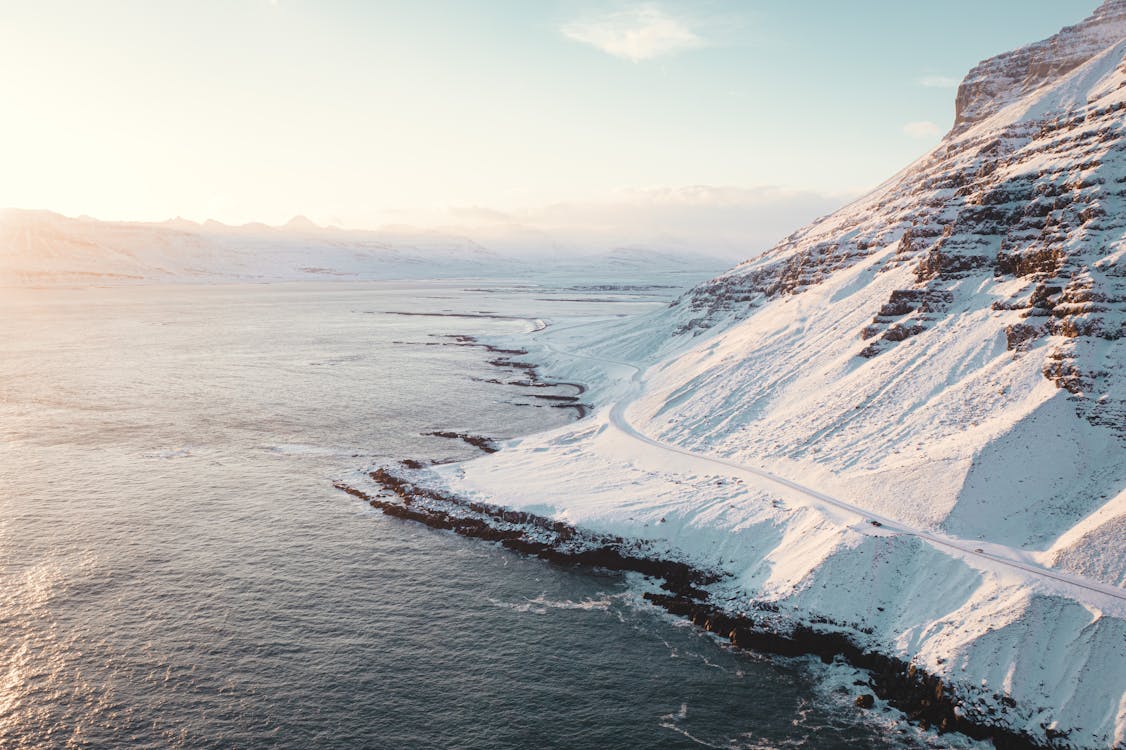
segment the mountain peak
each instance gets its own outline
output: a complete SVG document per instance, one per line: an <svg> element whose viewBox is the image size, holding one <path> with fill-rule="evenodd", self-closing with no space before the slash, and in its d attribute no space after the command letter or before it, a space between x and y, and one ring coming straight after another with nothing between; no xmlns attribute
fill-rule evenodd
<svg viewBox="0 0 1126 750"><path fill-rule="evenodd" d="M1099 17L1108 14L1119 14L1126 13L1126 0L1107 0L1094 12L1093 17Z"/></svg>
<svg viewBox="0 0 1126 750"><path fill-rule="evenodd" d="M163 222L164 225L173 228L191 230L199 229L202 225L197 222L187 219L178 215L176 217L167 220Z"/></svg>
<svg viewBox="0 0 1126 750"><path fill-rule="evenodd" d="M1107 0L1089 17L1077 25L1069 26L1045 40L985 60L971 70L958 89L954 132L961 132L995 114L1012 102L1076 69L1126 38L1126 0Z"/></svg>
<svg viewBox="0 0 1126 750"><path fill-rule="evenodd" d="M300 231L321 229L320 227L307 217L303 215L296 215L283 225L283 228L287 230L296 230Z"/></svg>
<svg viewBox="0 0 1126 750"><path fill-rule="evenodd" d="M878 359L923 335L934 342L972 310L980 317L975 334L1039 364L1042 375L1071 396L1078 415L1126 440L1126 386L1121 374L1100 364L1107 350L1114 361L1126 339L1126 284L1119 269L1126 249L1126 217L1119 208L1126 197L1126 133L1120 128L1126 107L1126 0L1111 0L1079 25L1066 27L1048 40L987 60L973 70L959 93L960 123L934 151L866 197L790 236L774 249L693 290L679 303L689 311L677 330L683 334L752 316L754 308L820 286L857 265L865 265L885 287L850 345L862 359Z"/></svg>

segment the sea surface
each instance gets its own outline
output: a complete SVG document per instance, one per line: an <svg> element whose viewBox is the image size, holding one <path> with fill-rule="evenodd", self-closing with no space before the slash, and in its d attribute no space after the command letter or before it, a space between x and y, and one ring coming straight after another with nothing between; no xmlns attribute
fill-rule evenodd
<svg viewBox="0 0 1126 750"><path fill-rule="evenodd" d="M574 420L576 413L528 398L527 389L486 382L499 376L488 352L447 337L520 332L543 320L632 314L668 302L669 289L613 291L437 282L142 287L0 290L0 748L810 748L915 747L932 741L852 708L853 691L832 689L823 668L809 662L744 655L642 602L636 580L561 567L385 516L331 486L351 471L404 457L471 458L476 448L422 433L449 429L507 438Z"/></svg>

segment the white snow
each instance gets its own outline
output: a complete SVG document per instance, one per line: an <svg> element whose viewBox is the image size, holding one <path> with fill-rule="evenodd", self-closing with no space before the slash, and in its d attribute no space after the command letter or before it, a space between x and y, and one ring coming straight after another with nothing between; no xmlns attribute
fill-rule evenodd
<svg viewBox="0 0 1126 750"><path fill-rule="evenodd" d="M919 664L957 686L970 708L996 711L997 721L1043 739L1048 728L1065 732L1077 748L1126 745L1126 434L1114 408L1126 399L1126 338L1045 334L1010 348L1005 329L1032 320L1024 312L1038 279L985 269L926 280L917 273L924 246L936 242L954 257L995 257L1002 247L1066 246L1072 263L1061 283L1106 293L1096 313L1109 332L1122 327L1120 290L1124 203L1109 186L1126 182L1120 127L1126 82L1124 3L1113 0L1109 25L1080 35L1096 48L1050 83L1010 92L990 116L960 131L871 195L786 239L777 249L700 287L674 307L641 320L558 324L519 340L552 376L589 383L602 409L577 424L507 444L496 455L435 470L436 480L459 495L558 519L593 532L649 541L655 551L730 574L712 593L734 612L765 599L795 622L822 616L847 625L856 639ZM1064 189L1076 213L1101 206L1106 218L1050 221L1025 233L1013 224L990 230L981 208L1027 186ZM878 316L920 326L904 339L860 338L897 289L941 293L933 308ZM1072 360L1092 376L1073 394L1044 375L1046 365ZM870 340L880 344L876 357L857 356Z"/></svg>
<svg viewBox="0 0 1126 750"><path fill-rule="evenodd" d="M462 496L554 518L591 531L645 540L667 554L732 574L716 593L736 611L753 599L772 601L798 621L820 615L857 624L857 635L963 685L988 684L981 704L1007 710L988 696L1002 691L1036 714L1009 716L1012 725L1035 732L1042 707L1062 726L1077 728L1093 746L1106 746L1110 736L1121 737L1126 705L1126 589L1056 567L1035 549L1011 546L989 534L991 519L1004 516L1000 501L968 538L942 528L927 499L943 501L946 509L959 472L972 470L973 441L963 447L972 460L936 464L913 455L902 462L914 470L901 482L833 473L815 460L779 461L744 449L722 458L713 443L685 438L708 435L710 404L674 412L693 414L704 427L677 433L666 416L657 422L643 408L670 392L654 386L700 357L723 356L726 335L648 369L643 379L629 363L576 356L566 375L585 374L613 404L585 420L559 430L504 444L502 452L463 464L437 468L441 483ZM545 357L561 362L570 347L582 348L583 329L559 327L536 334ZM801 426L774 419L768 441L782 448L802 443ZM822 449L832 458L836 446L869 436L845 432ZM869 454L882 451L885 442L876 434L867 442ZM1033 402L1055 404L1054 387L1050 387ZM723 390L729 394L743 391L742 381ZM832 394L812 392L810 403ZM1008 496L1019 497L1019 484Z"/></svg>
<svg viewBox="0 0 1126 750"><path fill-rule="evenodd" d="M547 516L591 531L647 541L656 552L729 574L712 592L732 612L768 600L791 622L826 616L866 644L910 660L956 685L971 709L996 711L999 722L1039 737L1058 729L1077 747L1126 746L1126 435L1126 345L1122 261L1126 246L1126 158L1122 147L1126 106L1126 0L1111 0L1090 20L1043 43L986 62L972 73L972 115L933 151L854 204L793 234L775 249L697 288L674 306L639 320L538 321L516 339L552 378L586 383L600 410L572 426L506 443L502 452L467 463L434 468L434 479L461 496ZM520 276L535 264L489 251L466 238L441 235L343 234L297 221L287 233L260 227L238 230L176 221L162 226L103 223L11 211L0 220L0 284L85 281ZM648 266L650 273L691 273L683 258L620 249L592 263L558 262L558 270L577 276ZM1062 248L1069 254L1061 276L994 273L990 265L1003 249L1029 253ZM1099 293L1071 314L1065 302L1033 319L1029 299L1050 282ZM929 247L941 258L980 262L967 273L921 274ZM1087 378L1069 392L1044 375L1046 366L1072 362ZM1069 335L1039 321L1100 322L1111 335ZM935 301L884 314L896 291L934 294ZM1038 335L1011 347L1007 327L1037 324Z"/></svg>

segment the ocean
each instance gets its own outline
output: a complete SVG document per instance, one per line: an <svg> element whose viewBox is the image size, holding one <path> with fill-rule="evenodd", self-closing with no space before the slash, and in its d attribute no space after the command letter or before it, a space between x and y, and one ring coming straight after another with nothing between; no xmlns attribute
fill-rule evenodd
<svg viewBox="0 0 1126 750"><path fill-rule="evenodd" d="M355 470L405 458L467 459L478 453L470 444L425 434L441 430L510 438L575 420L577 411L506 381L488 361L496 356L462 338L528 330L530 318L579 320L633 314L667 303L674 290L523 286L475 281L13 289L0 290L0 748L812 748L915 747L927 740L851 708L853 692L833 689L821 664L741 653L642 601L636 580L606 572L565 568L384 516L332 485ZM575 394L563 385L546 393Z"/></svg>

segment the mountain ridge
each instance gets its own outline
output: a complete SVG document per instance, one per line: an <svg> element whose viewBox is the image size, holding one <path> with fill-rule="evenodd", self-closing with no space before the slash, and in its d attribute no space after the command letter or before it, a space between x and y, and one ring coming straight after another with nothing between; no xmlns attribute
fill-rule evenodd
<svg viewBox="0 0 1126 750"><path fill-rule="evenodd" d="M114 221L67 217L47 210L0 209L0 286L87 283L215 283L320 280L395 280L425 278L527 278L539 275L599 277L609 280L636 280L638 275L665 274L668 280L692 284L731 261L658 245L630 249L564 245L543 234L538 245L508 242L505 237L486 237L483 243L459 231L390 226L379 230L348 230L318 226L303 217L295 217L282 228L250 223L234 227L212 220L200 224L179 218L157 223Z"/></svg>
<svg viewBox="0 0 1126 750"><path fill-rule="evenodd" d="M859 333L858 354L871 359L925 330L955 302L956 283L972 276L995 282L994 310L1005 315L1008 348L1024 352L1045 336L1057 342L1044 366L1045 374L1074 395L1113 396L1114 405L1088 409L1090 418L1114 425L1126 424L1126 407L1120 394L1101 387L1101 370L1060 339L1119 340L1126 334L1126 289L1121 272L1126 184L1122 116L1126 109L1126 1L1110 0L1085 22L1051 39L1080 37L1108 43L1097 51L1084 50L1082 63L1068 57L1055 86L1037 85L1029 98L1009 100L1009 88L991 103L993 114L981 106L972 119L967 114L936 149L878 191L790 236L774 249L691 291L681 302L697 313L680 324L679 334L709 327L723 317L739 319L767 300L799 292L887 247L896 247L879 272L909 264L915 276L904 288L893 290ZM1001 55L973 69L958 98L984 74L1011 56ZM1057 49L1055 41L1022 48L1020 58ZM1057 69L1046 59L1043 70Z"/></svg>
<svg viewBox="0 0 1126 750"><path fill-rule="evenodd" d="M470 502L491 503L642 545L726 577L709 589L712 604L734 614L781 612L800 626L834 628L859 645L909 662L951 685L966 716L1013 730L1038 747L1126 748L1126 611L1120 603L1052 583L1054 577L1082 577L1096 588L1126 591L1126 161L1126 31L1120 23L1123 0L1110 0L1089 19L1052 39L1084 39L1081 61L1049 40L992 60L1039 60L1036 76L998 79L992 102L978 99L963 107L963 120L935 149L858 201L794 233L770 251L692 289L666 309L646 319L548 330L521 342L555 377L590 384L592 396L613 404L572 427L523 439L484 459L432 471L435 483ZM972 76L1008 68L985 61Z"/></svg>
<svg viewBox="0 0 1126 750"><path fill-rule="evenodd" d="M956 112L954 132L959 132L985 119L1016 99L1082 65L1107 46L1126 35L1126 2L1122 0L1106 0L1090 17L1079 24L1066 27L1048 39L985 60L971 70L959 87L956 99Z"/></svg>

